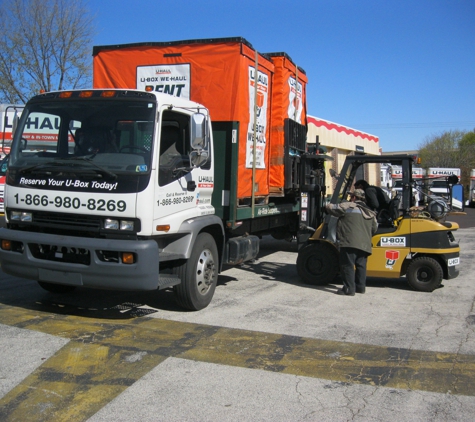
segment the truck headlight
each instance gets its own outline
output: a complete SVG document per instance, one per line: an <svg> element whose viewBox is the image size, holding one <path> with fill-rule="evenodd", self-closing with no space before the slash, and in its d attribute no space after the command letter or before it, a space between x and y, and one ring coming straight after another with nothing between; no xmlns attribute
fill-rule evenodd
<svg viewBox="0 0 475 422"><path fill-rule="evenodd" d="M104 222L104 229L113 230L129 231L133 231L134 229L134 221L130 220L105 219Z"/></svg>
<svg viewBox="0 0 475 422"><path fill-rule="evenodd" d="M28 212L16 211L12 211L10 215L11 222L12 221L31 222L32 222L32 213Z"/></svg>
<svg viewBox="0 0 475 422"><path fill-rule="evenodd" d="M119 228L119 220L111 219L105 219L104 223L104 227L105 229L114 230L118 230Z"/></svg>
<svg viewBox="0 0 475 422"><path fill-rule="evenodd" d="M121 220L120 223L120 230L134 231L134 222L129 220Z"/></svg>

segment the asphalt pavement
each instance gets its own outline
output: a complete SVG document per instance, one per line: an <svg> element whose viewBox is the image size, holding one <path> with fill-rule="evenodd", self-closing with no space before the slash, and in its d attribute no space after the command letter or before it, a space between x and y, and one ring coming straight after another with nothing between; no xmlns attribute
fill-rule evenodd
<svg viewBox="0 0 475 422"><path fill-rule="evenodd" d="M81 289L67 295L56 295L43 291L35 282L0 274L0 420L5 421L314 421L471 421L475 412L475 284L473 279L475 239L475 210L467 209L467 214L446 217L464 227L453 234L461 246L460 277L447 281L432 293L413 292L403 279L368 278L366 294L347 297L335 295L338 285L317 287L301 284L295 269L297 244L265 238L257 261L225 270L220 276L214 299L209 307L199 312L185 312L173 304L171 292L128 293Z"/></svg>

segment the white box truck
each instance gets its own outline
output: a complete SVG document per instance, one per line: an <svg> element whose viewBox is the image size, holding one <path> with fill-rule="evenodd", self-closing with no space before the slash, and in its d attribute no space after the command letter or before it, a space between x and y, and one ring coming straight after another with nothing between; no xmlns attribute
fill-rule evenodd
<svg viewBox="0 0 475 422"><path fill-rule="evenodd" d="M16 118L20 116L23 106L19 105L4 104L0 104L0 131L1 135L0 158L0 214L4 213L4 196L5 176L7 165L7 157L10 151L10 147Z"/></svg>
<svg viewBox="0 0 475 422"><path fill-rule="evenodd" d="M422 196L421 191L424 187L424 179L426 174L426 170L422 168L416 167L412 167L412 176L411 180L413 184L412 193L413 191L413 205L417 206L419 202L423 200ZM400 194L402 192L403 188L402 167L398 166L391 166L392 189L391 191L393 196L398 193Z"/></svg>
<svg viewBox="0 0 475 422"><path fill-rule="evenodd" d="M469 200L469 206L471 207L475 207L475 169L471 169L470 176L470 181Z"/></svg>
<svg viewBox="0 0 475 422"><path fill-rule="evenodd" d="M3 272L38 281L41 287L51 292L66 292L80 286L116 290L152 290L172 288L179 305L190 310L200 310L210 304L222 265L240 263L255 257L259 249L259 237L269 234L279 239L306 238L322 220L322 204L325 197L324 162L332 157L307 152L305 92L306 76L283 52L260 56L245 39L237 38L99 47L94 50L94 89L44 93L34 97L26 104L14 136L8 165L5 199L6 228L0 230L0 257Z"/></svg>
<svg viewBox="0 0 475 422"><path fill-rule="evenodd" d="M460 168L448 168L432 167L428 169L429 187L429 195L433 195L442 197L446 200L450 200L450 190L451 186L458 183L453 183L449 176L457 176L460 181L461 172Z"/></svg>

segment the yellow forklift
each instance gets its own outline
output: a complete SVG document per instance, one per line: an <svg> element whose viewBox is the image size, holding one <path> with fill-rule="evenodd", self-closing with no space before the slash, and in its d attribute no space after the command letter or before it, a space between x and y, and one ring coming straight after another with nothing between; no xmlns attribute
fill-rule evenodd
<svg viewBox="0 0 475 422"><path fill-rule="evenodd" d="M367 277L392 278L405 277L409 285L417 291L431 292L440 286L443 280L458 277L460 260L459 256L460 248L452 233L459 228L457 223L445 221L450 206L443 199L429 196L421 190L421 194L425 198L423 206L414 207L412 203L413 189L420 189L412 179L413 157L408 155L388 155L376 156L356 155L347 157L340 174L331 173L338 181L330 202L336 204L348 200L348 193L353 190L356 177L361 178L361 166L371 163L376 163L402 167L402 174L403 189L401 193L390 200L389 209L381 211L378 215L379 229L372 239L372 255L368 258L367 269ZM334 282L339 272L339 263L338 240L336 236L337 216L326 215L322 223L299 250L297 261L297 272L305 283L315 285L322 285Z"/></svg>

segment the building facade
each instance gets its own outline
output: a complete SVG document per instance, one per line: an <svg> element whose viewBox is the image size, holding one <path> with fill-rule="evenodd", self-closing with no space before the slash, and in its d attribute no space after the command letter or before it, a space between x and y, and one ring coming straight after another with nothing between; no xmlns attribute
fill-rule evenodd
<svg viewBox="0 0 475 422"><path fill-rule="evenodd" d="M327 196L331 195L336 184L336 180L331 178L329 171L332 168L335 172L339 173L347 156L356 154L377 155L381 155L381 150L378 137L349 127L316 117L309 115L307 116L308 126L307 139L309 144L317 144L325 147L328 154L334 159L326 165L326 178L327 182L326 191ZM379 164L369 164L364 166L357 178L367 180L369 184L374 185L381 186L381 170Z"/></svg>

